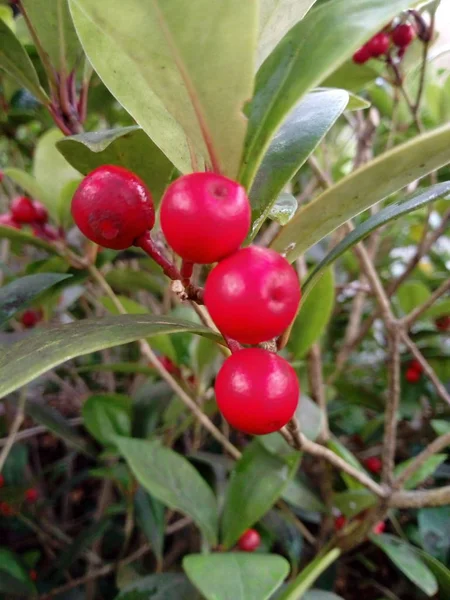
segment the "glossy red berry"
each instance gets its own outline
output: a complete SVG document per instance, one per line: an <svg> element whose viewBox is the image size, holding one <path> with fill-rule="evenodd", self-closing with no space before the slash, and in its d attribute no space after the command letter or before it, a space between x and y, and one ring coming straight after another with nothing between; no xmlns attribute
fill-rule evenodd
<svg viewBox="0 0 450 600"><path fill-rule="evenodd" d="M238 547L241 551L248 552L254 552L259 546L261 542L261 538L259 533L254 529L247 529L238 540Z"/></svg>
<svg viewBox="0 0 450 600"><path fill-rule="evenodd" d="M444 332L445 332L450 330L450 316L443 316L441 317L440 317L435 320L435 324L438 330Z"/></svg>
<svg viewBox="0 0 450 600"><path fill-rule="evenodd" d="M0 215L0 226L6 226L11 227L15 229L21 229L21 224L14 220L14 219L11 215L7 214L2 214L4 215Z"/></svg>
<svg viewBox="0 0 450 600"><path fill-rule="evenodd" d="M368 45L365 45L362 47L354 53L353 58L353 62L357 64L363 64L367 62L372 56L367 46Z"/></svg>
<svg viewBox="0 0 450 600"><path fill-rule="evenodd" d="M26 490L25 495L25 499L29 504L33 504L37 501L39 497L39 493L37 489L35 488L30 488Z"/></svg>
<svg viewBox="0 0 450 600"><path fill-rule="evenodd" d="M28 224L34 222L36 219L36 210L32 201L28 197L22 196L21 197L15 198L11 204L10 210L12 218L19 223Z"/></svg>
<svg viewBox="0 0 450 600"><path fill-rule="evenodd" d="M405 377L407 382L414 384L418 383L421 378L421 372L420 372L415 369L411 367L409 367L406 371Z"/></svg>
<svg viewBox="0 0 450 600"><path fill-rule="evenodd" d="M244 188L236 182L215 173L198 172L181 177L171 184L164 195L161 205L161 226L167 241L174 251L185 260L195 263L206 264L216 262L236 251L248 234L251 216L251 208Z"/></svg>
<svg viewBox="0 0 450 600"><path fill-rule="evenodd" d="M415 36L415 30L410 24L405 23L397 26L392 32L391 37L394 44L398 47L402 48L406 48L413 40Z"/></svg>
<svg viewBox="0 0 450 600"><path fill-rule="evenodd" d="M214 322L222 333L242 343L255 344L265 341L279 335L290 325L296 314L301 296L300 286L296 272L286 259L271 249L252 246L239 250L218 264L211 272L206 282L204 300Z"/></svg>
<svg viewBox="0 0 450 600"><path fill-rule="evenodd" d="M365 458L364 465L367 470L374 474L378 474L381 472L382 468L382 462L379 457L377 457L373 456L366 459Z"/></svg>
<svg viewBox="0 0 450 600"><path fill-rule="evenodd" d="M385 54L389 48L390 44L390 40L389 36L385 33L381 33L383 32L377 34L367 42L367 48L371 56L375 58L381 56Z"/></svg>
<svg viewBox="0 0 450 600"><path fill-rule="evenodd" d="M340 515L334 519L334 527L335 531L339 531L343 529L347 523L347 519L346 518L344 515Z"/></svg>
<svg viewBox="0 0 450 600"><path fill-rule="evenodd" d="M47 223L48 219L48 212L45 206L41 203L37 201L34 201L33 204L35 211L35 222L40 224L44 224Z"/></svg>
<svg viewBox="0 0 450 600"><path fill-rule="evenodd" d="M264 435L278 430L285 425L292 417L298 404L299 396L299 384L295 371L286 360L276 354L260 348L248 348L236 352L226 359L216 378L215 389L217 404L225 419L235 428L246 433L257 435Z"/></svg>
<svg viewBox="0 0 450 600"><path fill-rule="evenodd" d="M34 327L37 323L41 321L42 317L42 311L38 310L29 309L29 310L24 311L20 319L20 321L24 327L29 328Z"/></svg>
<svg viewBox="0 0 450 600"><path fill-rule="evenodd" d="M5 485L5 481L4 477L0 472L0 488L1 488Z"/></svg>
<svg viewBox="0 0 450 600"><path fill-rule="evenodd" d="M380 521L373 527L372 531L375 535L379 535L383 533L385 531L386 527L386 526L385 522L381 521Z"/></svg>
<svg viewBox="0 0 450 600"><path fill-rule="evenodd" d="M75 223L86 237L101 246L112 249L119 250L125 249L133 245L136 239L153 227L155 220L155 213L151 195L144 183L138 176L124 168L112 165L108 165L99 167L86 176L74 194L71 208Z"/></svg>

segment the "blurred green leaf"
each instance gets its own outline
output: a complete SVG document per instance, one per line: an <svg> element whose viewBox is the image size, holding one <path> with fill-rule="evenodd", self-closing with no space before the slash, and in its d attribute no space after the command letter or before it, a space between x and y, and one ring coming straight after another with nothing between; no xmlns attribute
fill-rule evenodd
<svg viewBox="0 0 450 600"><path fill-rule="evenodd" d="M305 511L320 512L326 512L326 508L322 502L318 497L302 480L297 478L290 480L281 495L283 499L295 507Z"/></svg>
<svg viewBox="0 0 450 600"><path fill-rule="evenodd" d="M396 295L400 306L404 314L407 314L425 302L430 297L431 293L427 286L423 282L417 281L407 281L398 288Z"/></svg>
<svg viewBox="0 0 450 600"><path fill-rule="evenodd" d="M438 560L432 556L425 552L415 547L414 549L416 553L426 564L437 580L439 585L439 588L442 593L442 597L450 597L450 570L443 564Z"/></svg>
<svg viewBox="0 0 450 600"><path fill-rule="evenodd" d="M322 413L318 405L307 396L305 395L301 395L298 406L296 410L296 416L299 421L301 430L304 435L312 441L316 440L321 430L323 421Z"/></svg>
<svg viewBox="0 0 450 600"><path fill-rule="evenodd" d="M124 587L115 600L199 600L197 593L191 584L185 576L181 574L171 573L161 573L149 575L136 580Z"/></svg>
<svg viewBox="0 0 450 600"><path fill-rule="evenodd" d="M129 269L122 269L114 268L106 273L105 277L108 283L112 286L114 290L125 293L141 290L145 290L157 293L161 291L161 284L157 277L149 274L142 270L137 271L133 271Z"/></svg>
<svg viewBox="0 0 450 600"><path fill-rule="evenodd" d="M266 554L224 553L219 553L207 555L188 555L183 560L183 567L189 578L201 592L206 600L267 600L282 582L289 572L289 564L282 556Z"/></svg>
<svg viewBox="0 0 450 600"><path fill-rule="evenodd" d="M13 552L6 548L0 548L0 591L15 596L24 596L28 597L33 596L36 592L35 587L29 577L23 566Z"/></svg>
<svg viewBox="0 0 450 600"><path fill-rule="evenodd" d="M449 509L447 505L442 507L422 508L418 510L417 517L422 546L426 552L446 565L450 554L450 528Z"/></svg>
<svg viewBox="0 0 450 600"><path fill-rule="evenodd" d="M363 65L355 64L351 59L340 66L335 72L330 75L322 82L322 86L332 88L339 88L347 90L351 92L358 92L364 89L368 84L376 79L379 74L375 66L371 63Z"/></svg>
<svg viewBox="0 0 450 600"><path fill-rule="evenodd" d="M413 489L433 474L436 470L447 458L447 454L435 454L437 455L430 456L414 474L405 482L404 487L407 489ZM414 459L414 457L396 466L395 471L395 476L398 477L408 466Z"/></svg>
<svg viewBox="0 0 450 600"><path fill-rule="evenodd" d="M333 503L340 511L340 512L350 519L367 509L376 504L377 498L372 493L365 489L352 489L347 491L334 494L333 499Z"/></svg>
<svg viewBox="0 0 450 600"><path fill-rule="evenodd" d="M351 451L346 448L337 438L334 437L329 440L327 444L330 449L352 466L363 473L367 474L364 468ZM364 486L347 473L341 472L341 475L347 486L351 490L356 490L364 487Z"/></svg>
<svg viewBox="0 0 450 600"><path fill-rule="evenodd" d="M449 433L450 433L450 422L445 420L442 420L436 419L431 421L431 424L434 430L437 435L443 435Z"/></svg>
<svg viewBox="0 0 450 600"><path fill-rule="evenodd" d="M128 436L131 432L132 406L131 399L124 395L114 394L98 394L91 396L83 403L82 410L82 414L85 427L95 439L105 446L115 446L115 441L117 436Z"/></svg>
<svg viewBox="0 0 450 600"><path fill-rule="evenodd" d="M296 570L302 555L304 545L302 536L295 521L295 517L278 510L273 509L266 514L262 520L262 524L271 534L287 555L291 564L291 570Z"/></svg>
<svg viewBox="0 0 450 600"><path fill-rule="evenodd" d="M4 174L12 180L16 184L22 188L24 192L31 196L33 199L38 200L47 205L49 201L47 191L41 187L37 180L30 174L20 169L12 167L4 169Z"/></svg>
<svg viewBox="0 0 450 600"><path fill-rule="evenodd" d="M54 567L59 575L77 560L81 554L92 546L96 540L101 539L107 530L111 525L111 521L109 518L105 518L99 521L96 521L87 526L82 529L80 534L76 536L71 543L66 549L59 553L51 567Z"/></svg>
<svg viewBox="0 0 450 600"><path fill-rule="evenodd" d="M134 496L134 505L137 524L150 543L154 554L159 561L163 560L164 537L165 524L164 515L165 511L162 503L154 498L140 486Z"/></svg>

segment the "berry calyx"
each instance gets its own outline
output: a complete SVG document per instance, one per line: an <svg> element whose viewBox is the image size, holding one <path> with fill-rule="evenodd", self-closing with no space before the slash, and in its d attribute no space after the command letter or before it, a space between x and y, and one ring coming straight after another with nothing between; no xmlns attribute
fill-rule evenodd
<svg viewBox="0 0 450 600"><path fill-rule="evenodd" d="M369 471L374 474L378 474L381 472L382 468L382 462L380 458L378 457L373 456L368 458L364 461L364 465L368 471Z"/></svg>
<svg viewBox="0 0 450 600"><path fill-rule="evenodd" d="M381 521L374 526L372 530L373 534L378 535L382 534L385 530L386 529L386 525L385 522Z"/></svg>
<svg viewBox="0 0 450 600"><path fill-rule="evenodd" d="M29 504L33 504L38 500L39 496L39 491L35 488L30 488L25 491L25 499Z"/></svg>
<svg viewBox="0 0 450 600"><path fill-rule="evenodd" d="M448 316L443 316L438 318L434 321L436 326L439 331L445 332L450 330L450 316L446 315Z"/></svg>
<svg viewBox="0 0 450 600"><path fill-rule="evenodd" d="M372 37L367 43L366 45L371 57L376 58L381 56L385 54L389 48L390 44L390 40L389 36L385 33L381 32Z"/></svg>
<svg viewBox="0 0 450 600"><path fill-rule="evenodd" d="M47 223L48 219L48 212L45 206L41 203L37 201L34 201L33 204L35 211L35 218L34 220L36 223L43 224Z"/></svg>
<svg viewBox="0 0 450 600"><path fill-rule="evenodd" d="M239 250L218 264L211 272L206 282L204 300L212 318L220 331L229 337L242 343L255 344L269 340L281 334L290 325L296 314L301 297L300 286L296 272L286 259L271 249L251 246Z"/></svg>
<svg viewBox="0 0 450 600"><path fill-rule="evenodd" d="M254 529L247 529L242 535L239 539L237 545L240 550L246 552L254 552L259 546L261 542L261 538L259 533Z"/></svg>
<svg viewBox="0 0 450 600"><path fill-rule="evenodd" d="M29 310L24 311L20 319L21 324L26 328L33 328L36 324L42 320L42 311L38 310L29 309Z"/></svg>
<svg viewBox="0 0 450 600"><path fill-rule="evenodd" d="M363 64L367 62L372 56L367 46L368 45L364 45L354 53L353 58L353 62L357 64Z"/></svg>
<svg viewBox="0 0 450 600"><path fill-rule="evenodd" d="M251 211L250 204L244 188L236 182L215 173L199 172L181 177L171 184L166 191L161 203L161 227L168 243L174 251L186 261L202 264L207 264L219 261L237 250L247 236L250 227Z"/></svg>
<svg viewBox="0 0 450 600"><path fill-rule="evenodd" d="M144 183L138 176L124 168L112 165L108 165L99 167L86 176L74 194L71 207L72 215L77 226L87 238L101 246L117 250L122 250L132 246L137 238L153 227L155 220L155 213L151 195Z"/></svg>
<svg viewBox="0 0 450 600"><path fill-rule="evenodd" d="M276 354L260 348L248 348L236 352L226 359L216 378L215 389L217 404L225 419L236 429L249 434L260 435L271 433L280 429L292 418L298 404L299 396L299 385L295 371L287 361Z"/></svg>
<svg viewBox="0 0 450 600"><path fill-rule="evenodd" d="M10 210L12 218L19 223L26 224L30 224L36 220L36 210L33 203L30 198L24 196L20 196L22 197L15 198L11 204Z"/></svg>
<svg viewBox="0 0 450 600"><path fill-rule="evenodd" d="M395 45L400 48L405 48L410 45L413 40L415 36L415 29L409 24L405 23L401 24L394 28L391 35L392 40Z"/></svg>
<svg viewBox="0 0 450 600"><path fill-rule="evenodd" d="M339 531L343 529L347 523L347 520L345 516L344 515L340 515L336 517L334 521L334 527L335 531Z"/></svg>
<svg viewBox="0 0 450 600"><path fill-rule="evenodd" d="M421 372L416 370L412 367L409 367L406 371L405 377L407 382L410 383L414 384L418 383L421 378Z"/></svg>
<svg viewBox="0 0 450 600"><path fill-rule="evenodd" d="M14 219L11 215L7 214L2 214L4 215L0 215L0 226L6 226L11 227L15 229L21 229L21 224L14 220Z"/></svg>

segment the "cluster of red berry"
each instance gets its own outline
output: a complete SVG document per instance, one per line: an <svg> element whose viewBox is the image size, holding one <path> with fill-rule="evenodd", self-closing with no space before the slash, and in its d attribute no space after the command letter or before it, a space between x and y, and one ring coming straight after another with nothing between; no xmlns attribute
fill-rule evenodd
<svg viewBox="0 0 450 600"><path fill-rule="evenodd" d="M398 58L402 58L407 48L415 38L415 30L413 26L408 23L403 23L395 26L394 28L388 27L374 36L353 55L353 61L357 64L363 64L373 58L379 58L388 54L391 50L393 45L397 50L397 54Z"/></svg>
<svg viewBox="0 0 450 600"><path fill-rule="evenodd" d="M16 508L6 501L2 501L0 504L0 515L4 517L11 517L17 514ZM36 503L39 498L39 491L35 488L30 488L25 490L23 498L28 504L32 504ZM4 477L0 472L0 489L5 486L5 481Z"/></svg>
<svg viewBox="0 0 450 600"><path fill-rule="evenodd" d="M104 247L120 250L134 245L142 248L157 259L169 276L189 282L194 264L218 263L208 276L204 293L204 302L220 332L239 349L226 360L216 379L216 397L220 410L229 423L245 433L264 434L278 430L291 419L298 403L299 387L295 372L283 358L262 348L240 348L240 344L258 344L280 336L296 316L301 296L300 285L295 271L283 257L269 249L253 246L240 249L249 231L251 219L251 207L244 188L236 182L215 173L199 172L180 177L167 188L161 203L161 227L168 244L184 261L180 272L160 253L156 255L150 234L155 222L155 213L151 194L141 179L133 173L121 167L106 165L96 169L83 180L72 199L72 213L75 222L87 238Z"/></svg>
<svg viewBox="0 0 450 600"><path fill-rule="evenodd" d="M25 196L21 196L14 199L11 204L9 213L0 215L0 225L11 227L17 229L21 229L23 225L30 225L35 236L51 241L54 241L60 237L59 233L52 226L48 224L48 212L46 208L42 203L32 200Z"/></svg>
<svg viewBox="0 0 450 600"><path fill-rule="evenodd" d="M408 383L417 384L420 380L423 372L423 368L421 364L416 360L411 360L408 364L405 374L405 378Z"/></svg>

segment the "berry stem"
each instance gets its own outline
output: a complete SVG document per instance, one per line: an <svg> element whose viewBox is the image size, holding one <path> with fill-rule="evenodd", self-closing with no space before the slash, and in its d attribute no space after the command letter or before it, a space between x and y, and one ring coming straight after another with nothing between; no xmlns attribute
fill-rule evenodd
<svg viewBox="0 0 450 600"><path fill-rule="evenodd" d="M181 270L182 282L185 287L188 287L190 284L190 280L192 276L193 272L194 263L187 261L183 260Z"/></svg>
<svg viewBox="0 0 450 600"><path fill-rule="evenodd" d="M238 352L238 351L242 350L242 348L241 344L237 341L223 334L222 334L224 339L225 339L227 345L231 352L232 353Z"/></svg>
<svg viewBox="0 0 450 600"><path fill-rule="evenodd" d="M164 273L172 280L183 280L182 276L174 264L169 261L158 248L152 239L149 232L141 236L135 241L135 245L139 247L158 264L162 268Z"/></svg>

